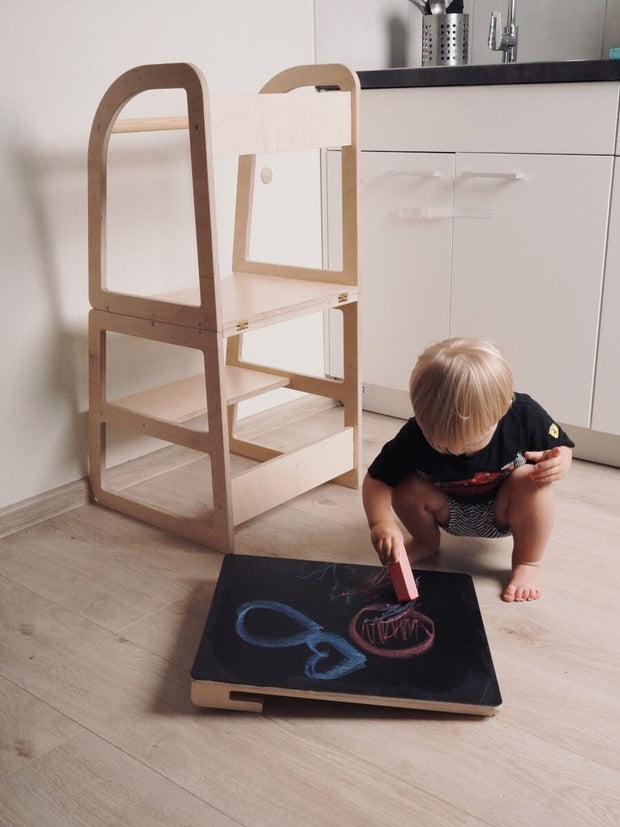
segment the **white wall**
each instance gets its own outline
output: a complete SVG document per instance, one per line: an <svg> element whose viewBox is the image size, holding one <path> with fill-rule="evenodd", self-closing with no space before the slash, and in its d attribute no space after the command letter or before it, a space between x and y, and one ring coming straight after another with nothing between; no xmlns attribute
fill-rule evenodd
<svg viewBox="0 0 620 827"><path fill-rule="evenodd" d="M317 27L317 61L339 60L358 70L421 65L421 12L406 0L315 0ZM586 59L607 58L609 47L620 46L620 0L517 0L516 9L519 28L519 61ZM465 11L470 14L470 64L501 63L501 55L490 51L487 46L490 11L499 10L505 22L508 0L465 0Z"/></svg>
<svg viewBox="0 0 620 827"><path fill-rule="evenodd" d="M108 3L61 0L47 4L36 0L0 0L2 40L0 55L0 173L3 197L0 230L1 325L0 374L3 383L0 399L0 508L86 476L85 417L87 402L86 356L87 280L86 195L86 149L92 118L101 95L116 77L130 67L149 62L188 61L199 65L215 93L256 91L271 75L289 65L314 62L313 0L175 0L126 0ZM232 232L226 210L218 228L225 246ZM220 186L230 191L230 177L224 169ZM173 215L175 193L165 207Z"/></svg>
<svg viewBox="0 0 620 827"><path fill-rule="evenodd" d="M87 282L86 214L86 150L91 120L100 97L114 78L131 66L150 62L189 61L199 65L215 93L256 91L272 74L289 65L318 61L341 61L358 70L419 63L419 12L405 0L175 0L127 0L104 3L63 0L48 5L37 0L0 0L2 47L0 51L0 177L2 184L2 220L0 224L0 379L0 509L87 475L85 452ZM547 0L518 0L517 9L521 32L520 59L597 58L611 46L620 45L620 0ZM472 62L499 61L484 46L490 8L505 10L505 0L467 0L474 28ZM223 206L218 215L218 233L223 249L231 245L232 168L224 164L218 171L218 192ZM168 188L168 201L154 200L161 217L180 214L179 193ZM269 360L274 343L264 334L255 344ZM121 233L121 241L131 245L133 233ZM294 356L302 363L307 357L302 347ZM317 243L314 238L306 244L311 256Z"/></svg>

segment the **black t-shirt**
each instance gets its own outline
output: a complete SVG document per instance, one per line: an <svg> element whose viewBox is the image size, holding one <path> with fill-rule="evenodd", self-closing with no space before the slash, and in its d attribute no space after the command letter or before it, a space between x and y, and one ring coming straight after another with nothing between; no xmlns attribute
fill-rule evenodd
<svg viewBox="0 0 620 827"><path fill-rule="evenodd" d="M455 455L439 453L428 443L415 419L409 419L392 440L386 443L368 470L370 476L392 487L397 486L405 477L415 474L435 484L446 494L458 500L472 503L488 501L494 497L501 482L517 467L526 463L524 452L544 450L563 445L574 448L574 443L544 409L527 394L515 393L511 408L500 421L490 442L484 449L471 455Z"/></svg>

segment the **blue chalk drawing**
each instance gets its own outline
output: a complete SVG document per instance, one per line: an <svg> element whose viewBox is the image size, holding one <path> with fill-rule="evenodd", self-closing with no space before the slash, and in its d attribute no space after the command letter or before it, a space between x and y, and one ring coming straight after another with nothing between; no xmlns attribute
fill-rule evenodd
<svg viewBox="0 0 620 827"><path fill-rule="evenodd" d="M265 648L285 648L306 645L313 653L307 660L304 667L304 673L309 678L323 680L331 680L342 677L364 667L367 658L340 635L328 632L320 625L302 613L287 605L279 602L258 600L243 604L237 610L236 632L246 643ZM246 616L252 611L260 609L282 613L302 627L300 632L285 637L267 638L252 634L246 627ZM321 668L325 660L331 656L333 648L343 656L343 661L328 668Z"/></svg>

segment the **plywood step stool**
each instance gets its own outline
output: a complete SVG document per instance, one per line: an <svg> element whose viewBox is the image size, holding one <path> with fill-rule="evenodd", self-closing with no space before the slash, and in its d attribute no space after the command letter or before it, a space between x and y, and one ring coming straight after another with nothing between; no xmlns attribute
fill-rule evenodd
<svg viewBox="0 0 620 827"><path fill-rule="evenodd" d="M341 64L300 66L278 73L257 95L210 98L203 75L195 66L183 63L142 66L129 70L111 85L98 107L91 130L88 159L89 191L89 345L90 367L89 440L90 481L96 502L228 553L233 550L234 526L330 479L354 488L360 484L360 433L361 389L359 372L358 277L358 177L357 118L359 87L357 76ZM198 288L180 289L164 295L137 295L109 289L106 283L106 180L109 142L113 132L189 129L198 270ZM330 147L342 149L343 270L288 266L248 259L256 153ZM110 485L106 457L106 429L112 425L209 455L213 511L194 520L143 500L124 489L116 490ZM344 379L310 376L243 361L241 344L244 332L335 307L343 316ZM327 437L289 452L281 452L234 437L237 402L280 386L340 401L344 409L343 426ZM205 373L117 399L106 398L106 337L109 332L193 348L201 352ZM217 155L239 155L232 269L225 272L218 258L214 229L215 198L212 160ZM159 89L183 89L187 98L187 117L117 119L125 104L139 93ZM250 458L258 463L239 476L231 476L230 453ZM209 424L200 430L184 424L206 409ZM309 87L308 94L287 94L298 87Z"/></svg>

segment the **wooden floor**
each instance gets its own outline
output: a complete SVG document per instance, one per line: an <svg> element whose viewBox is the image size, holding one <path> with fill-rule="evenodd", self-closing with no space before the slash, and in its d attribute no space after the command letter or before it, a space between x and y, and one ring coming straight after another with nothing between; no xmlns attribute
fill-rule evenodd
<svg viewBox="0 0 620 827"><path fill-rule="evenodd" d="M420 825L617 825L620 821L620 625L619 606L620 470L576 461L568 478L557 485L558 519L545 562L545 595L537 603L508 605L499 600L509 561L510 541L447 540L438 560L425 566L473 573L504 703L496 717L484 718L268 697L263 714L220 712L191 707L189 672L223 557L219 554L94 505L83 505L0 539L0 825L13 827L85 825L248 826L344 825L376 827ZM330 484L237 528L238 553L375 564L376 559L369 542L359 492ZM366 464L401 424L397 419L364 414L364 459Z"/></svg>

